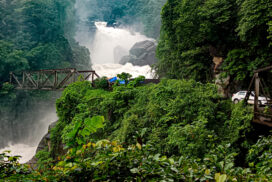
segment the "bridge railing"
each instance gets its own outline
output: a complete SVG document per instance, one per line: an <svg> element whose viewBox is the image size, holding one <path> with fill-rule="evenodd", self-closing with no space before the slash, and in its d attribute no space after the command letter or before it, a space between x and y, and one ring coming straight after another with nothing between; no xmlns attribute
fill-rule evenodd
<svg viewBox="0 0 272 182"><path fill-rule="evenodd" d="M16 89L29 89L34 90L32 89L49 90L59 90L63 89L68 85L80 79L81 80L88 80L92 82L92 84L95 79L95 78L99 78L99 77L95 71L91 70L82 71L78 71L74 68L71 68L67 69L52 69L33 71L25 71L18 73L10 72L10 83L14 85L15 85Z"/></svg>

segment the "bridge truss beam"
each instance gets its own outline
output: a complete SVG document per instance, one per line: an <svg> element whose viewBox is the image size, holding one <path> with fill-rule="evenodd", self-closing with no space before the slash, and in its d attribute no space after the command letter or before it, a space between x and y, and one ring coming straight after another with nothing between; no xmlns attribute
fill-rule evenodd
<svg viewBox="0 0 272 182"><path fill-rule="evenodd" d="M70 68L72 69L53 69L34 71L24 71L22 72L17 74L13 72L10 72L10 84L14 84L16 89L43 90L62 90L68 85L78 80L88 80L92 82L93 84L94 79L99 77L96 73L96 72L92 70L84 71L78 71L74 68Z"/></svg>

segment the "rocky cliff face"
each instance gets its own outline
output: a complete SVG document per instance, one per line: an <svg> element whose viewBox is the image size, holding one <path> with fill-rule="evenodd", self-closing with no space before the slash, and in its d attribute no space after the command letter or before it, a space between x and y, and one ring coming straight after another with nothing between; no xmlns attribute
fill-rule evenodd
<svg viewBox="0 0 272 182"><path fill-rule="evenodd" d="M157 62L156 55L156 45L154 41L147 40L145 41L139 42L134 45L130 50L129 53L131 53L127 56L125 56L121 59L120 64L132 63L134 65L142 66L146 65L150 65L150 66L156 63Z"/></svg>

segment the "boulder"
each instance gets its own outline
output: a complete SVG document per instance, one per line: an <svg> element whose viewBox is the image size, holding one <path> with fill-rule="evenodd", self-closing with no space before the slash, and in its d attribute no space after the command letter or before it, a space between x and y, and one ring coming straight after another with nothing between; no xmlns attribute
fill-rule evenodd
<svg viewBox="0 0 272 182"><path fill-rule="evenodd" d="M126 56L125 56L121 59L120 64L133 63L131 64L141 66L148 65L152 65L156 63L157 62L156 55L156 45L154 41L146 40L145 41L139 42L138 42L131 48L129 52L130 54Z"/></svg>

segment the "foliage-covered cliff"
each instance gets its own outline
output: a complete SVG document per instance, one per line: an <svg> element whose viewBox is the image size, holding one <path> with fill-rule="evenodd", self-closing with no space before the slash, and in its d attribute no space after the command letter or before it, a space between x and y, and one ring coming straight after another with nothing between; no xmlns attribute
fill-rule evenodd
<svg viewBox="0 0 272 182"><path fill-rule="evenodd" d="M255 0L219 0L221 1L211 0L204 1L198 0L168 0L162 11L162 27L160 41L158 49L158 56L160 60L157 69L159 75L171 78L190 78L203 81L211 80L212 76L212 57L223 57L225 60L223 64L222 69L234 79L241 80L248 78L256 68L264 67L271 64L272 49L271 44L271 22L272 2L268 0L257 1Z"/></svg>

